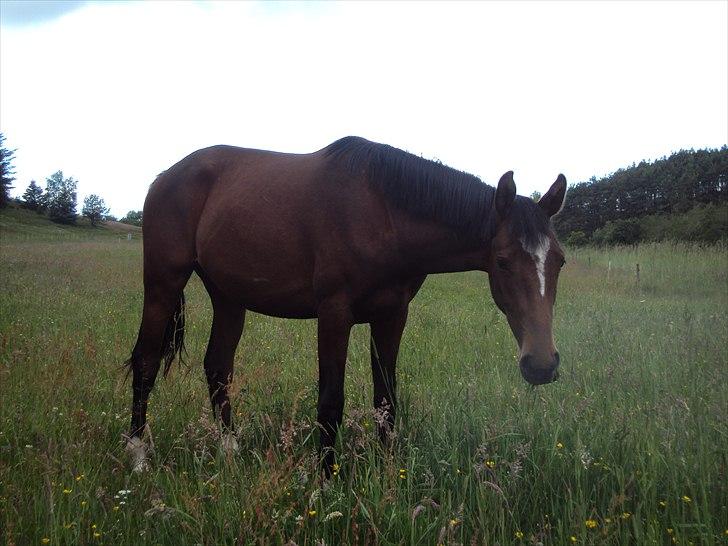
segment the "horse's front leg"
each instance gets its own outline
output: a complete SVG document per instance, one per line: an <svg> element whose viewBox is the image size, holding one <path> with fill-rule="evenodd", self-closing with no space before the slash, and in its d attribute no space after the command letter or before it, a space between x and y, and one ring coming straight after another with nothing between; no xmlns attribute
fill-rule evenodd
<svg viewBox="0 0 728 546"><path fill-rule="evenodd" d="M406 305L386 318L371 322L371 362L374 391L373 401L376 412L377 427L380 440L386 444L393 429L395 421L396 405L396 363L402 335L408 317L408 306Z"/></svg>
<svg viewBox="0 0 728 546"><path fill-rule="evenodd" d="M318 422L320 426L320 445L323 467L326 477L330 476L335 459L334 448L337 432L342 420L344 401L344 377L350 331L353 323L349 303L341 300L331 300L322 303L319 307L318 316L319 397L318 402Z"/></svg>

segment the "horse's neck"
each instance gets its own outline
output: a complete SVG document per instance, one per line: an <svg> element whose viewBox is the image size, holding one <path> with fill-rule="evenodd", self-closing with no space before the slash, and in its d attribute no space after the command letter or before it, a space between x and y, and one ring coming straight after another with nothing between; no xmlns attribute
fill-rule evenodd
<svg viewBox="0 0 728 546"><path fill-rule="evenodd" d="M417 221L409 218L397 223L397 235L399 247L409 267L416 269L419 273L428 274L480 270L485 270L488 259L489 245L461 235L453 228L431 221Z"/></svg>

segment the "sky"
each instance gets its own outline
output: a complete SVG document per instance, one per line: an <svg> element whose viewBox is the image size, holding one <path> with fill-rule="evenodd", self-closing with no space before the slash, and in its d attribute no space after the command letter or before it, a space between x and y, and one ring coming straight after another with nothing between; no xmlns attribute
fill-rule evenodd
<svg viewBox="0 0 728 546"><path fill-rule="evenodd" d="M44 187L46 177L59 170L78 181L79 205L90 192L101 196L117 217L141 208L149 185L159 173L198 148L219 144L302 153L314 151L341 137L352 134L395 146L479 176L493 185L506 170L514 170L519 194L544 193L562 171L570 184L605 175L644 159L653 160L680 149L718 147L728 143L728 1L441 2L161 2L58 1L42 2L0 0L0 129L9 148L15 148L16 196L34 179Z"/></svg>

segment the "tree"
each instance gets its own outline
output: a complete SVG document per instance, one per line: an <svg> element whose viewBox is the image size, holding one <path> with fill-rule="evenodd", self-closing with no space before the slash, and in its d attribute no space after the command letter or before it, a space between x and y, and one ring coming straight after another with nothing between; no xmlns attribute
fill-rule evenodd
<svg viewBox="0 0 728 546"><path fill-rule="evenodd" d="M531 195L531 199L536 202L537 202L541 199L542 195L539 191L534 191Z"/></svg>
<svg viewBox="0 0 728 546"><path fill-rule="evenodd" d="M119 221L122 223L138 226L142 226L142 215L143 215L142 211L130 211Z"/></svg>
<svg viewBox="0 0 728 546"><path fill-rule="evenodd" d="M105 204L104 200L95 194L91 194L84 199L82 211L82 215L88 218L94 227L99 223L101 223L109 212L109 208Z"/></svg>
<svg viewBox="0 0 728 546"><path fill-rule="evenodd" d="M0 208L5 207L10 199L9 190L14 187L10 185L15 179L14 175L15 173L12 163L14 159L14 150L7 149L4 145L5 136L0 132Z"/></svg>
<svg viewBox="0 0 728 546"><path fill-rule="evenodd" d="M74 224L76 220L77 194L76 193L77 182L72 178L64 178L62 171L58 171L46 179L46 192L44 196L44 202L47 207L48 215L55 222L70 224Z"/></svg>
<svg viewBox="0 0 728 546"><path fill-rule="evenodd" d="M43 208L43 189L32 179L29 185L22 197L22 206L27 209L39 211Z"/></svg>

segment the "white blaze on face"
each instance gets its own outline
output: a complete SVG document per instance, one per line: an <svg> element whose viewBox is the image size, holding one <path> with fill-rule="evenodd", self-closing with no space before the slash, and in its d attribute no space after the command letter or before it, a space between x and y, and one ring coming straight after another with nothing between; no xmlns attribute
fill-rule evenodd
<svg viewBox="0 0 728 546"><path fill-rule="evenodd" d="M542 236L537 245L533 246L528 245L522 240L522 246L526 252L530 254L534 261L539 282L540 293L543 298L545 295L545 262L550 246L550 239L546 236Z"/></svg>

